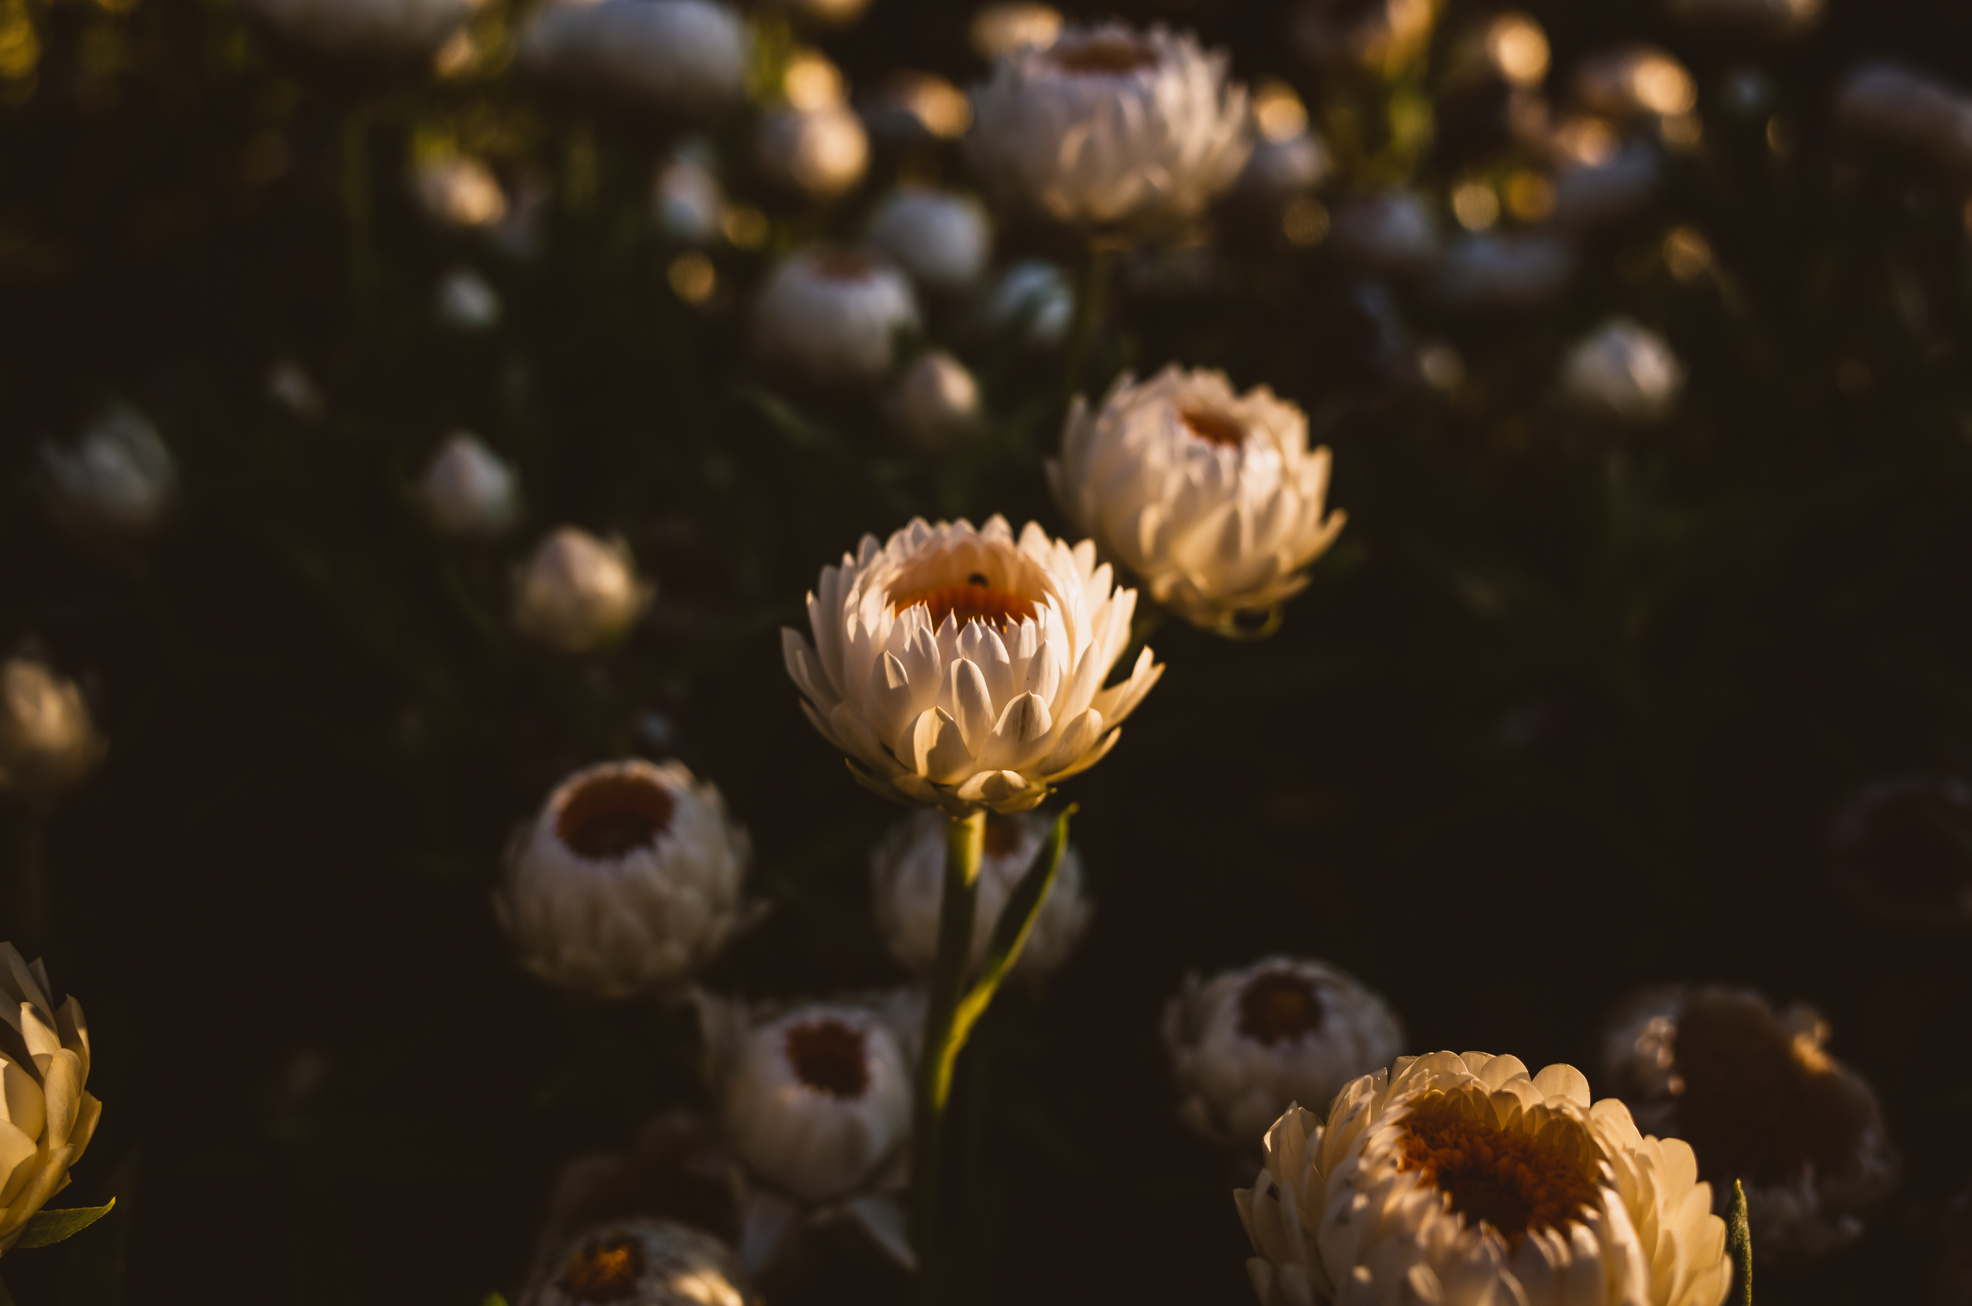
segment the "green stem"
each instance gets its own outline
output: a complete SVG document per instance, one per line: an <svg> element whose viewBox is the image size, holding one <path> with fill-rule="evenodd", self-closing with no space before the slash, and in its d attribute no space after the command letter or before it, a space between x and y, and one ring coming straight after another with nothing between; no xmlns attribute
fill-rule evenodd
<svg viewBox="0 0 1972 1306"><path fill-rule="evenodd" d="M1732 1199L1727 1214L1727 1250L1735 1270L1735 1282L1729 1301L1731 1306L1752 1306L1753 1299L1752 1290L1753 1267L1751 1241L1747 1202L1741 1181L1735 1180Z"/></svg>
<svg viewBox="0 0 1972 1306"><path fill-rule="evenodd" d="M1063 382L1064 404L1081 392L1082 384L1106 308L1107 293L1111 270L1118 247L1113 243L1098 241L1091 244L1082 282L1077 294L1065 362Z"/></svg>

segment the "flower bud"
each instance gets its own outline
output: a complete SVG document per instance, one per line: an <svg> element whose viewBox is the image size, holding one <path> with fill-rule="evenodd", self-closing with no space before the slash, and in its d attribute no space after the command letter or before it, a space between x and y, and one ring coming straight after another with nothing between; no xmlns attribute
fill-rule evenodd
<svg viewBox="0 0 1972 1306"><path fill-rule="evenodd" d="M80 782L101 760L106 746L96 732L90 711L76 683L59 675L37 657L24 654L8 659L0 668L0 786L32 806L43 806Z"/></svg>
<svg viewBox="0 0 1972 1306"><path fill-rule="evenodd" d="M673 118L707 121L743 104L752 46L744 20L730 7L707 0L552 0L538 9L521 34L519 62L523 71L574 96L652 110Z"/></svg>
<svg viewBox="0 0 1972 1306"><path fill-rule="evenodd" d="M501 222L508 212L507 196L491 170L480 160L463 154L423 159L414 166L410 175L410 190L419 207L431 221L446 227L473 229L493 227Z"/></svg>
<svg viewBox="0 0 1972 1306"><path fill-rule="evenodd" d="M1836 94L1833 114L1836 124L1851 136L1922 156L1935 165L1956 172L1972 170L1972 99L1955 86L1889 62L1872 62L1855 69L1843 81Z"/></svg>
<svg viewBox="0 0 1972 1306"><path fill-rule="evenodd" d="M30 1219L70 1182L70 1171L87 1149L101 1115L101 1103L84 1089L91 1065L89 1034L82 1008L72 995L57 1009L45 965L39 959L30 966L11 943L0 942L0 1150L0 1255L15 1246Z"/></svg>
<svg viewBox="0 0 1972 1306"><path fill-rule="evenodd" d="M939 349L923 353L906 373L893 398L892 411L898 425L912 443L926 450L940 449L978 425L981 404L978 386L970 371L954 356Z"/></svg>
<svg viewBox="0 0 1972 1306"><path fill-rule="evenodd" d="M881 144L892 147L909 147L961 139L972 122L970 103L962 92L948 80L931 73L902 69L887 76L872 93L860 101L860 111L868 131Z"/></svg>
<svg viewBox="0 0 1972 1306"><path fill-rule="evenodd" d="M1436 264L1444 248L1438 214L1423 197L1412 191L1399 190L1373 193L1353 198L1341 206L1334 220L1334 244L1343 255L1382 275L1399 276L1423 273Z"/></svg>
<svg viewBox="0 0 1972 1306"><path fill-rule="evenodd" d="M917 189L894 191L878 208L869 226L869 243L899 264L923 289L934 292L962 290L976 282L983 272L991 252L992 228L984 208L970 197Z"/></svg>
<svg viewBox="0 0 1972 1306"><path fill-rule="evenodd" d="M41 451L41 479L53 514L59 522L81 534L109 539L127 539L149 534L162 524L176 497L178 478L174 457L149 419L133 406L113 403L75 438L65 443L44 442Z"/></svg>
<svg viewBox="0 0 1972 1306"><path fill-rule="evenodd" d="M714 171L694 151L680 150L657 172L652 195L653 216L664 234L681 245L703 246L713 244L721 235L725 198L723 189Z"/></svg>
<svg viewBox="0 0 1972 1306"><path fill-rule="evenodd" d="M1685 377L1683 366L1663 338L1627 318L1618 317L1607 322L1572 348L1562 365L1563 396L1578 407L1631 421L1653 421L1669 414L1682 390Z"/></svg>
<svg viewBox="0 0 1972 1306"><path fill-rule="evenodd" d="M516 478L511 468L474 435L460 430L450 435L429 462L419 489L432 522L441 533L452 536L489 538L503 533L512 526L519 512Z"/></svg>
<svg viewBox="0 0 1972 1306"><path fill-rule="evenodd" d="M486 279L470 268L459 268L449 273L439 285L435 299L436 316L442 325L461 332L474 333L490 330L502 319L503 307L498 293Z"/></svg>
<svg viewBox="0 0 1972 1306"><path fill-rule="evenodd" d="M776 268L761 291L754 311L756 340L763 355L818 383L853 383L873 381L888 372L895 358L896 336L919 326L918 308L908 281L901 272L878 258L852 251L811 250L790 256Z"/></svg>
<svg viewBox="0 0 1972 1306"><path fill-rule="evenodd" d="M1013 264L1003 273L986 302L984 314L990 327L1015 332L1035 347L1050 348L1061 345L1073 321L1076 294L1063 270L1043 260L1029 259Z"/></svg>
<svg viewBox="0 0 1972 1306"><path fill-rule="evenodd" d="M576 527L564 526L547 537L516 577L515 623L524 635L551 649L568 653L588 652L618 641L632 626L654 598L655 587L639 577L627 546L618 538L607 543Z"/></svg>
<svg viewBox="0 0 1972 1306"><path fill-rule="evenodd" d="M280 358L270 366L266 380L266 393L273 402L295 417L308 422L319 422L325 414L326 404L320 388L304 367L294 358Z"/></svg>
<svg viewBox="0 0 1972 1306"><path fill-rule="evenodd" d="M867 132L854 112L837 103L810 108L783 105L767 112L761 121L755 147L761 172L773 183L819 204L841 197L861 182L870 160Z"/></svg>
<svg viewBox="0 0 1972 1306"><path fill-rule="evenodd" d="M549 1263L547 1277L522 1298L523 1306L592 1306L611 1301L626 1306L745 1306L751 1298L751 1289L734 1251L710 1233L675 1221L633 1216L594 1225L569 1241Z"/></svg>

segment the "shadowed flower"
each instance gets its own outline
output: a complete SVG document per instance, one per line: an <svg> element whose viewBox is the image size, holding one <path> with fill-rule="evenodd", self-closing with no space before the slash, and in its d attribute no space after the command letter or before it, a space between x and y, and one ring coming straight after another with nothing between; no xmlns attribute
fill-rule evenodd
<svg viewBox="0 0 1972 1306"><path fill-rule="evenodd" d="M56 1009L47 972L41 960L29 965L11 943L0 943L0 1255L15 1246L27 1221L70 1182L70 1172L88 1147L101 1113L101 1103L85 1089L90 1067L89 1035L81 1007L72 995Z"/></svg>
<svg viewBox="0 0 1972 1306"><path fill-rule="evenodd" d="M521 34L519 60L522 70L573 95L651 108L671 116L699 120L716 117L744 102L751 44L745 24L733 8L707 0L553 0L539 9Z"/></svg>
<svg viewBox="0 0 1972 1306"><path fill-rule="evenodd" d="M418 488L433 525L445 535L466 538L491 538L511 528L518 514L518 489L513 469L473 434L461 431L451 434L431 459Z"/></svg>
<svg viewBox="0 0 1972 1306"><path fill-rule="evenodd" d="M892 399L892 411L899 426L913 444L928 451L944 448L979 425L981 399L976 380L962 362L944 350L927 351L907 370Z"/></svg>
<svg viewBox="0 0 1972 1306"><path fill-rule="evenodd" d="M1685 378L1684 367L1663 338L1625 317L1612 319L1578 342L1564 359L1560 381L1565 399L1579 407L1630 421L1653 421L1669 414L1682 390Z"/></svg>
<svg viewBox="0 0 1972 1306"><path fill-rule="evenodd" d="M326 56L376 62L401 62L431 58L486 0L249 0L250 9L283 39Z"/></svg>
<svg viewBox="0 0 1972 1306"><path fill-rule="evenodd" d="M1041 259L1027 259L1012 264L998 279L984 305L984 315L990 327L1018 332L1028 344L1041 349L1057 346L1064 340L1074 315L1075 293L1062 269Z"/></svg>
<svg viewBox="0 0 1972 1306"><path fill-rule="evenodd" d="M754 308L755 339L761 354L817 383L861 383L876 380L889 371L895 358L898 335L917 329L920 320L916 300L906 276L883 259L858 251L810 250L790 256L776 268L760 292Z"/></svg>
<svg viewBox="0 0 1972 1306"><path fill-rule="evenodd" d="M71 441L45 441L40 448L40 482L51 513L61 525L79 535L105 541L129 540L150 534L163 524L177 498L178 474L174 458L152 422L139 410L125 403L111 403Z"/></svg>
<svg viewBox="0 0 1972 1306"><path fill-rule="evenodd" d="M752 1296L736 1253L712 1234L677 1221L632 1217L597 1224L570 1241L554 1262L552 1275L522 1298L523 1306L603 1306L609 1302L629 1306L745 1306Z"/></svg>
<svg viewBox="0 0 1972 1306"><path fill-rule="evenodd" d="M8 791L30 806L43 807L85 778L107 751L79 687L32 654L12 656L0 669L0 790Z"/></svg>
<svg viewBox="0 0 1972 1306"><path fill-rule="evenodd" d="M902 189L885 198L869 223L869 242L898 263L919 285L929 291L959 291L975 283L984 271L992 249L992 228L983 207L970 197L920 189Z"/></svg>
<svg viewBox="0 0 1972 1306"><path fill-rule="evenodd" d="M546 537L516 577L515 624L524 635L547 647L566 653L587 652L615 642L631 628L653 599L656 587L640 578L626 544L617 539L605 542L578 528L565 526Z"/></svg>
<svg viewBox="0 0 1972 1306"><path fill-rule="evenodd" d="M1034 3L1000 3L986 5L976 12L969 27L969 40L976 53L990 63L1005 55L1031 48L1044 48L1057 40L1063 25L1063 15L1052 7Z"/></svg>
<svg viewBox="0 0 1972 1306"><path fill-rule="evenodd" d="M870 151L867 133L857 115L843 104L826 104L804 108L786 103L769 111L761 120L756 141L756 155L762 172L775 184L819 203L834 200L854 188L867 172Z"/></svg>
<svg viewBox="0 0 1972 1306"><path fill-rule="evenodd" d="M1934 165L1956 172L1972 170L1972 99L1958 87L1890 62L1874 62L1858 67L1843 80L1836 93L1833 116L1838 127L1853 136L1925 158Z"/></svg>

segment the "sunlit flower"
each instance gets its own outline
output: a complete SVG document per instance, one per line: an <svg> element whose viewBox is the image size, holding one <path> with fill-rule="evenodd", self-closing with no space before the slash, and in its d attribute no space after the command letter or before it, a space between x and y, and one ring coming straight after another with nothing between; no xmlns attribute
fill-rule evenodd
<svg viewBox="0 0 1972 1306"><path fill-rule="evenodd" d="M895 146L908 146L961 139L972 122L970 104L964 93L943 77L917 70L900 70L887 75L870 95L860 102L861 113L871 133L882 142Z"/></svg>
<svg viewBox="0 0 1972 1306"><path fill-rule="evenodd" d="M498 225L508 212L507 196L489 167L479 159L464 155L451 155L420 160L412 169L410 183L413 196L427 216L441 225L462 228L484 228Z"/></svg>
<svg viewBox="0 0 1972 1306"><path fill-rule="evenodd" d="M1531 1078L1518 1058L1443 1052L1398 1061L1346 1085L1323 1116L1291 1107L1266 1135L1267 1161L1253 1188L1234 1195L1256 1254L1247 1267L1263 1306L1309 1306L1313 1303L1556 1302L1662 1306L1721 1306L1731 1282L1724 1223L1710 1211L1711 1194L1686 1143L1641 1135L1620 1101L1591 1102L1588 1081L1573 1067L1552 1064Z"/></svg>
<svg viewBox="0 0 1972 1306"><path fill-rule="evenodd" d="M388 62L429 59L486 0L250 0L251 10L284 40L331 57Z"/></svg>
<svg viewBox="0 0 1972 1306"><path fill-rule="evenodd" d="M882 542L870 535L836 567L826 567L807 603L813 641L784 628L784 655L809 720L849 758L865 782L957 814L985 807L1003 813L1032 809L1054 785L1093 765L1115 745L1121 722L1163 673L1147 647L1122 682L1105 687L1111 669L1130 643L1136 591L1117 587L1089 540L1072 547L1029 523L1016 538L1005 520L995 515L977 530L967 521L929 525L920 518Z"/></svg>
<svg viewBox="0 0 1972 1306"><path fill-rule="evenodd" d="M941 812L926 808L894 826L871 856L872 885L877 925L894 957L921 975L929 975L936 959L946 857L947 823ZM1038 813L988 816L979 873L970 964L974 970L984 961L995 926L1010 894L1041 853L1053 820ZM1027 978L1039 978L1060 967L1079 940L1094 909L1085 892L1085 873L1079 852L1072 845L1065 849L1056 879L1012 973Z"/></svg>
<svg viewBox="0 0 1972 1306"><path fill-rule="evenodd" d="M970 43L977 54L990 63L1002 56L1031 48L1044 48L1057 40L1063 25L1063 14L1050 6L1034 3L997 3L984 6L975 13L969 28Z"/></svg>
<svg viewBox="0 0 1972 1306"><path fill-rule="evenodd" d="M911 442L926 450L939 450L978 426L981 404L978 384L969 370L956 357L942 350L928 350L905 372L891 403L897 424Z"/></svg>
<svg viewBox="0 0 1972 1306"><path fill-rule="evenodd" d="M1093 412L1079 396L1069 410L1060 460L1048 464L1050 483L1067 516L1103 550L1141 580L1155 600L1202 627L1222 626L1241 613L1266 611L1306 586L1305 569L1341 531L1346 515L1324 512L1330 458L1327 448L1308 449L1306 415L1262 386L1237 396L1222 372L1181 370L1173 364L1141 384L1123 375Z"/></svg>
<svg viewBox="0 0 1972 1306"><path fill-rule="evenodd" d="M1304 57L1321 68L1350 68L1390 75L1412 60L1428 43L1439 9L1438 0L1306 0L1293 22L1292 35Z"/></svg>
<svg viewBox="0 0 1972 1306"><path fill-rule="evenodd" d="M525 967L553 984L599 997L620 997L685 978L718 951L740 918L742 884L751 856L747 833L728 818L720 791L676 762L657 764L634 760L587 767L564 780L508 850L504 882L495 905Z"/></svg>
<svg viewBox="0 0 1972 1306"><path fill-rule="evenodd" d="M1617 48L1583 61L1576 69L1574 85L1576 95L1589 110L1617 119L1645 117L1674 118L1693 111L1697 102L1697 84L1688 70L1670 53L1653 45L1637 44Z"/></svg>
<svg viewBox="0 0 1972 1306"><path fill-rule="evenodd" d="M745 1306L753 1295L736 1253L719 1239L700 1229L674 1221L635 1216L594 1225L566 1244L548 1267L548 1277L523 1298L523 1306L592 1306L596 1303L621 1302L628 1306Z"/></svg>
<svg viewBox="0 0 1972 1306"><path fill-rule="evenodd" d="M763 354L816 382L870 382L888 372L894 362L898 335L917 329L920 315L907 277L886 261L860 252L812 250L790 256L776 268L759 294L754 313L756 341Z"/></svg>
<svg viewBox="0 0 1972 1306"><path fill-rule="evenodd" d="M985 316L989 324L999 329L1016 331L1032 346L1046 348L1057 346L1065 339L1074 315L1075 291L1060 268L1041 259L1026 259L1009 266L986 299Z"/></svg>
<svg viewBox="0 0 1972 1306"><path fill-rule="evenodd" d="M33 655L16 655L0 666L0 788L35 806L42 806L82 781L101 759L106 747L95 728L91 714L79 687Z"/></svg>
<svg viewBox="0 0 1972 1306"><path fill-rule="evenodd" d="M70 1172L88 1147L101 1113L101 1103L84 1089L90 1068L89 1034L83 1012L73 995L56 1009L46 968L39 959L30 966L11 943L0 943L0 1255L14 1246L27 1221L70 1182Z"/></svg>
<svg viewBox="0 0 1972 1306"><path fill-rule="evenodd" d="M869 145L866 131L854 111L836 104L806 110L785 104L763 116L757 140L757 157L763 173L778 185L817 201L829 201L846 193L861 181L868 167Z"/></svg>
<svg viewBox="0 0 1972 1306"><path fill-rule="evenodd" d="M1871 62L1856 69L1845 78L1835 94L1834 121L1848 133L1926 157L1939 166L1958 170L1972 165L1972 99L1956 86L1892 63Z"/></svg>
<svg viewBox="0 0 1972 1306"><path fill-rule="evenodd" d="M879 205L869 225L869 242L898 263L919 285L930 291L958 291L975 283L983 273L991 253L992 227L983 207L970 197L909 187L893 193Z"/></svg>
<svg viewBox="0 0 1972 1306"><path fill-rule="evenodd" d="M1829 846L1835 880L1880 914L1898 921L1939 924L1972 923L1972 859L1965 850L1972 841L1972 783L1960 776L1912 775L1872 782L1845 802L1830 825Z"/></svg>
<svg viewBox="0 0 1972 1306"><path fill-rule="evenodd" d="M1345 1083L1388 1063L1402 1049L1403 1026L1384 1001L1347 974L1323 962L1278 956L1201 981L1196 974L1187 975L1182 992L1165 1006L1162 1039L1171 1058L1184 1121L1210 1140L1249 1151L1258 1148L1269 1127L1294 1103L1305 1101L1324 1108Z"/></svg>
<svg viewBox="0 0 1972 1306"><path fill-rule="evenodd" d="M1577 265L1573 249L1566 241L1548 231L1524 229L1505 233L1487 232L1465 235L1451 245L1439 269L1438 291L1447 305L1461 309L1526 307L1552 301L1565 291Z"/></svg>
<svg viewBox="0 0 1972 1306"><path fill-rule="evenodd" d="M1640 1126L1688 1141L1721 1200L1735 1178L1744 1183L1754 1243L1762 1259L1806 1259L1848 1244L1862 1234L1862 1211L1894 1188L1899 1167L1875 1093L1860 1076L1825 1052L1830 1026L1813 1008L1798 1003L1778 1013L1758 993L1713 986L1649 989L1633 997L1611 1019L1604 1040L1605 1075L1634 1112Z"/></svg>
<svg viewBox="0 0 1972 1306"><path fill-rule="evenodd" d="M572 94L653 108L668 115L707 120L743 103L752 46L743 20L731 7L708 0L553 0L538 10L521 35L519 57L522 69Z"/></svg>
<svg viewBox="0 0 1972 1306"><path fill-rule="evenodd" d="M989 80L974 91L975 128L969 140L973 163L988 187L1010 205L1037 210L1060 222L1086 228L1143 227L1193 217L1235 180L1251 146L1246 90L1226 80L1227 55L1204 52L1190 33L1174 34L1160 26L1141 32L1117 23L1068 29L1052 45L1014 50L998 61Z"/></svg>
<svg viewBox="0 0 1972 1306"><path fill-rule="evenodd" d="M515 623L522 633L539 643L562 652L585 652L610 644L623 636L648 607L656 588L639 577L630 551L621 540L603 541L577 527L563 526L545 538L516 577Z"/></svg>
<svg viewBox="0 0 1972 1306"><path fill-rule="evenodd" d="M458 268L447 274L437 288L434 304L436 317L441 324L461 332L478 333L495 327L503 316L503 306L497 290L479 273L469 268Z"/></svg>
<svg viewBox="0 0 1972 1306"><path fill-rule="evenodd" d="M319 386L300 362L292 358L280 358L270 365L266 380L266 393L274 403L293 416L309 422L320 421L326 412L326 401Z"/></svg>
<svg viewBox="0 0 1972 1306"><path fill-rule="evenodd" d="M1628 420L1645 421L1661 418L1670 412L1683 388L1685 374L1683 366L1663 338L1625 317L1606 322L1575 345L1564 360L1561 378L1563 394L1578 406Z"/></svg>
<svg viewBox="0 0 1972 1306"><path fill-rule="evenodd" d="M519 512L518 488L513 469L474 435L462 431L451 434L429 462L419 487L425 507L434 525L444 534L462 537L493 537L511 528Z"/></svg>
<svg viewBox="0 0 1972 1306"><path fill-rule="evenodd" d="M147 535L163 524L175 501L178 487L177 466L169 449L150 420L133 406L112 403L72 440L44 442L40 450L40 479L51 512L58 522L81 535L110 540L125 540Z"/></svg>
<svg viewBox="0 0 1972 1306"><path fill-rule="evenodd" d="M1334 220L1334 243L1339 252L1381 274L1397 276L1419 273L1433 266L1444 250L1440 216L1425 197L1407 190L1391 190L1357 195L1339 207Z"/></svg>
<svg viewBox="0 0 1972 1306"><path fill-rule="evenodd" d="M1824 0L1669 0L1665 8L1675 17L1693 25L1737 28L1772 36L1793 35L1814 26L1823 16L1826 6Z"/></svg>

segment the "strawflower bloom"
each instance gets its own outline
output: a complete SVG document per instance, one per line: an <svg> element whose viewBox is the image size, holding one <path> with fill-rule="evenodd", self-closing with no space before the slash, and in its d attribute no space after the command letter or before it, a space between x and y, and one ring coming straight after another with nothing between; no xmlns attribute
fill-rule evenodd
<svg viewBox="0 0 1972 1306"><path fill-rule="evenodd" d="M887 374L895 359L898 335L917 329L920 320L916 299L905 275L882 258L855 251L811 250L790 256L777 267L759 293L754 310L755 341L764 356L818 383L866 383Z"/></svg>
<svg viewBox="0 0 1972 1306"><path fill-rule="evenodd" d="M756 141L756 156L762 172L776 184L820 203L845 195L861 181L868 168L870 152L868 134L858 116L843 104L824 104L811 107L783 104L769 111L761 120Z"/></svg>
<svg viewBox="0 0 1972 1306"><path fill-rule="evenodd" d="M90 1066L89 1034L82 1009L73 995L56 1009L46 968L40 960L29 965L11 943L0 942L0 1137L0 1255L15 1246L27 1221L70 1182L70 1172L89 1144L101 1113L101 1103L85 1089Z"/></svg>
<svg viewBox="0 0 1972 1306"><path fill-rule="evenodd" d="M505 192L489 167L479 159L461 154L420 160L411 170L410 187L415 200L428 217L440 225L458 228L487 228L499 224L509 211Z"/></svg>
<svg viewBox="0 0 1972 1306"><path fill-rule="evenodd" d="M40 450L40 479L51 513L60 524L81 535L103 540L131 540L151 533L164 523L177 497L178 473L174 457L149 418L129 404L112 403L71 441L44 442Z"/></svg>
<svg viewBox="0 0 1972 1306"><path fill-rule="evenodd" d="M595 1225L571 1240L553 1262L551 1275L523 1298L523 1306L590 1306L603 1302L621 1302L629 1306L746 1306L752 1295L735 1251L708 1232L673 1220L630 1217Z"/></svg>
<svg viewBox="0 0 1972 1306"><path fill-rule="evenodd" d="M585 652L616 642L640 618L654 596L656 587L640 578L626 544L616 538L606 542L576 527L561 527L546 538L516 576L515 623L522 633L540 644L562 652Z"/></svg>
<svg viewBox="0 0 1972 1306"><path fill-rule="evenodd" d="M894 260L927 291L959 291L975 283L983 273L991 254L992 228L982 205L967 196L907 187L892 194L880 204L869 226L870 243Z"/></svg>
<svg viewBox="0 0 1972 1306"><path fill-rule="evenodd" d="M420 496L434 526L443 534L463 538L490 538L503 533L515 523L519 509L518 485L512 468L473 434L462 431L452 433L434 454L419 484Z"/></svg>
<svg viewBox="0 0 1972 1306"><path fill-rule="evenodd" d="M1025 49L1046 47L1056 40L1063 26L1063 15L1052 7L1035 3L999 3L986 5L977 11L969 27L969 40L976 53L990 63L1002 56Z"/></svg>
<svg viewBox="0 0 1972 1306"><path fill-rule="evenodd" d="M80 782L100 762L106 747L95 728L88 706L76 682L61 676L37 657L26 654L9 658L0 669L0 791L9 791L31 806L42 807Z"/></svg>
<svg viewBox="0 0 1972 1306"><path fill-rule="evenodd" d="M669 116L695 120L711 119L743 104L752 45L744 21L731 7L708 0L553 0L538 10L521 35L519 59L522 70L574 94L652 108Z"/></svg>
<svg viewBox="0 0 1972 1306"><path fill-rule="evenodd" d="M970 371L954 356L940 349L925 352L905 373L891 403L897 424L913 444L932 451L944 448L979 425L981 401L978 384Z"/></svg>

